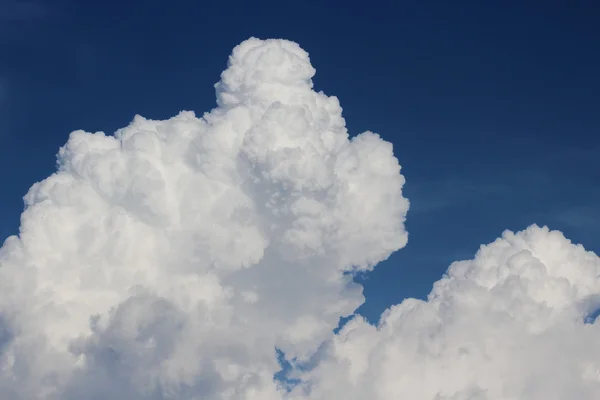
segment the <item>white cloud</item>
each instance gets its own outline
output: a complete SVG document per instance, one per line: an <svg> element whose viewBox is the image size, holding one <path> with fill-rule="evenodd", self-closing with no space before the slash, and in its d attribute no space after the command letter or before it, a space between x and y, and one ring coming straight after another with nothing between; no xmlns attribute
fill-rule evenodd
<svg viewBox="0 0 600 400"><path fill-rule="evenodd" d="M355 269L367 270L407 243L403 222L409 203L402 195L404 180L390 144L369 131L349 141L338 100L312 90L313 68L306 53L295 42L251 39L235 48L217 89L218 107L200 119L188 111L166 121L151 121L138 116L129 126L110 136L100 133L73 132L58 156L58 172L29 189L19 235L8 239L0 251L0 311L4 331L0 378L0 397L14 399L134 399L138 398L281 399L273 374L279 370L275 348L281 348L289 358L308 359L330 335L340 316L349 315L363 302L362 290L345 272Z"/></svg>
<svg viewBox="0 0 600 400"><path fill-rule="evenodd" d="M570 243L560 232L532 226L516 234L508 231L493 243L482 247L473 260L452 263L446 276L436 283L426 302L409 299L383 313L378 326L372 326L361 318L352 319L330 343L317 368L303 376L311 390L309 396L298 387L296 399L364 399L385 400L398 398L443 400L584 399L600 398L600 324L584 324L585 317L600 306L600 260L596 255Z"/></svg>
<svg viewBox="0 0 600 400"><path fill-rule="evenodd" d="M0 398L61 400L102 399L389 400L394 399L439 400L596 399L600 397L600 324L584 324L585 317L600 306L600 259L556 232L534 226L516 234L506 231L501 239L482 248L473 260L454 263L433 289L427 301L409 299L385 312L377 327L356 316L335 336L332 331L341 316L351 315L363 301L362 291L346 271L368 270L408 242L403 222L409 206L402 194L404 180L390 144L369 131L349 140L338 99L313 91L311 79L315 72L307 55L297 44L285 41L251 39L236 47L216 88L218 107L200 118L186 111L167 121L152 121L139 117L113 136L75 131L60 151L58 172L29 189L19 237L10 237L0 250ZM297 367L289 376L302 382L288 394L272 377L280 369L275 348L280 348Z"/></svg>

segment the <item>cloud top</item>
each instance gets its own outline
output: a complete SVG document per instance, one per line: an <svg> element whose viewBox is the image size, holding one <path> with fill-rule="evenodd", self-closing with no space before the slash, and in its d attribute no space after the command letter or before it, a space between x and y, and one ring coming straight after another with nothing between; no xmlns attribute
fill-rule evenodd
<svg viewBox="0 0 600 400"><path fill-rule="evenodd" d="M265 40L250 38L234 48L229 58L228 67L221 75L221 81L216 84L218 104L223 107L229 107L242 104L262 102L267 106L275 101L293 102L292 96L296 94L301 96L313 87L311 79L315 74L315 70L311 65L308 53L297 44L289 41L269 39Z"/></svg>

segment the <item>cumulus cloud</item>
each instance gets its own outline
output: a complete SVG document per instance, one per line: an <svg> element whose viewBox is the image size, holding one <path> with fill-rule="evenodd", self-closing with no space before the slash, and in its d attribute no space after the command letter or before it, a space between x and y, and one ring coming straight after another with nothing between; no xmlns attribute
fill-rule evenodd
<svg viewBox="0 0 600 400"><path fill-rule="evenodd" d="M292 41L250 39L235 47L216 89L218 107L200 118L187 111L165 121L152 121L137 115L130 125L110 135L75 131L58 154L58 171L29 190L18 236L9 237L0 250L0 398L13 399L77 400L96 399L394 400L400 398L430 400L596 399L600 397L600 326L591 317L600 306L599 257L568 241L560 232L534 226L517 233L507 232L493 243L482 247L473 260L455 262L437 283L426 301L408 299L385 312L376 326L355 315L337 334L332 333L340 318L351 315L364 300L361 287L352 280L352 272L367 271L408 243L404 223L409 204L401 192L405 181L391 145L370 131L349 139L338 99L313 90L314 70L305 51ZM277 358L282 353L288 361L288 385L273 378L281 368Z"/></svg>
<svg viewBox="0 0 600 400"><path fill-rule="evenodd" d="M473 260L452 263L445 277L435 283L426 301L408 299L386 311L376 327L359 317L352 319L331 341L319 365L302 377L305 383L296 389L296 399L396 399L401 398L438 400L595 399L600 398L600 324L586 317L594 314L600 305L600 260L595 254L569 242L561 233L533 225L520 233L506 232L494 242L481 248Z"/></svg>
<svg viewBox="0 0 600 400"><path fill-rule="evenodd" d="M352 271L368 270L408 242L403 223L409 203L402 195L404 180L390 144L369 131L349 140L338 99L314 91L311 79L315 72L307 53L296 44L288 41L249 39L235 48L216 88L218 107L200 118L187 111L165 121L152 121L137 115L129 126L110 135L74 131L58 155L58 172L28 190L19 235L8 238L0 251L0 311L2 327L0 397L14 399L170 399L279 399L284 394L272 377L279 369L276 348L297 361L309 360L336 327L340 317L352 314L363 301L361 286L352 282Z"/></svg>

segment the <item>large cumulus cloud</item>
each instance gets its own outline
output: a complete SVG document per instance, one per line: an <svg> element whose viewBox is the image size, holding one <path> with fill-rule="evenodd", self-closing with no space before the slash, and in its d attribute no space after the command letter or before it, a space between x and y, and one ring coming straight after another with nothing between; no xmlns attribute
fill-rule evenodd
<svg viewBox="0 0 600 400"><path fill-rule="evenodd" d="M600 399L600 325L586 318L600 306L600 259L567 240L561 233L534 225L519 233L506 232L496 242L482 247L473 260L454 262L425 301L408 299L385 312L375 327L356 315L336 335L332 332L341 317L351 315L364 300L360 286L352 281L352 272L368 270L408 243L404 223L409 204L402 194L404 179L391 145L370 131L349 139L338 99L313 90L312 79L315 72L305 51L290 41L249 39L235 48L216 88L217 107L201 117L186 111L166 121L152 121L137 115L129 126L109 135L76 131L59 151L57 172L29 189L19 235L8 238L0 250L0 398L17 400L34 399L56 400L99 399L391 400L400 398L434 400ZM287 376L296 385L286 385L273 378L279 369L278 349L292 362Z"/></svg>
<svg viewBox="0 0 600 400"><path fill-rule="evenodd" d="M404 180L390 144L369 131L349 140L338 100L311 89L314 70L304 49L289 41L249 39L235 48L217 86L218 107L200 118L187 111L165 121L152 121L137 115L131 124L113 135L75 131L59 152L57 173L34 185L26 196L19 237L9 237L0 251L0 310L3 338L0 397L20 399L142 398L265 399L282 397L272 376L279 370L276 348L297 361L308 360L335 329L341 316L352 314L363 300L361 287L352 282L350 271L367 270L407 243L404 221L409 202L401 195Z"/></svg>

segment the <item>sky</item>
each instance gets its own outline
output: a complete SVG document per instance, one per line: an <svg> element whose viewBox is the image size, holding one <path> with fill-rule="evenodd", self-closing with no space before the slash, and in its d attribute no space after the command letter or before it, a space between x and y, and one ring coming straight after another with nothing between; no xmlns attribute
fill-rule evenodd
<svg viewBox="0 0 600 400"><path fill-rule="evenodd" d="M476 257L481 244L492 243L507 229L518 232L534 224L558 230L573 241L598 254L600 229L600 9L594 2L199 2L130 1L123 4L115 2L35 1L0 0L0 235L2 238L30 229L33 249L26 263L7 245L6 265L49 264L75 250L43 245L38 231L52 212L41 211L44 199L59 195L51 193L51 179L28 196L31 212L20 222L23 198L33 184L55 173L58 148L70 143L61 156L63 173L95 184L97 196L75 186L54 201L78 202L76 194L81 189L81 206L104 210L96 197L113 200L146 224L161 224L173 217L160 207L181 199L181 210L204 215L201 207L173 188L174 197L162 197L146 188L171 184L152 178L136 181L147 168L176 176L158 164L151 168L133 156L119 161L134 169L110 170L114 177L83 156L114 145L89 136L69 136L74 130L111 133L130 124L136 114L151 120L168 120L183 110L194 111L198 117L216 108L215 83L224 82L216 93L220 102L208 133L229 120L234 131L254 117L219 115L233 105L228 97L248 93L248 101L268 101L270 88L263 94L249 84L256 76L243 74L256 69L266 74L286 73L240 60L240 71L222 76L233 48L251 37L295 41L310 56L310 65L302 58L300 76L289 81L293 88L310 75L316 92L337 97L349 136L362 138L347 145L341 139L317 152L319 161L324 154L346 154L341 149L350 146L359 159L370 151L381 156L381 171L362 165L365 177L384 177L354 182L361 190L347 193L340 190L333 203L323 202L325 219L347 236L324 241L327 257L300 231L289 232L313 252L304 255L316 265L358 265L354 279L364 286L364 304L344 280L319 281L332 272L280 275L270 270L276 262L304 265L305 261L282 261L265 250L264 271L217 274L218 282L206 290L219 292L219 282L230 282L235 289L244 278L260 286L268 271L289 285L293 278L315 290L298 293L290 286L295 300L307 301L303 295L329 300L335 310L322 310L312 303L304 306L290 305L289 318L301 316L306 335L277 338L277 347L301 359L317 354L325 360L305 377L317 386L315 398L331 398L333 387L349 385L342 377L329 376L326 367L338 368L344 355L338 342L351 343L344 335L332 338L328 343L338 350L322 355L314 349L338 318L357 310L368 322L355 318L350 324L360 337L381 345L370 357L398 346L373 337L369 323L402 317L412 306L403 299L426 299L431 292L446 300L467 269L485 283L486 257L496 257L518 272L521 264L501 255L505 245L517 252L525 248L568 254L557 258L538 256L550 275L562 276L561 266L594 264L559 238L534 229L512 236ZM239 265L261 261L260 243L244 243L254 226L236 225L239 221L214 219L217 238L206 240L204 232L188 231L202 237L217 269L237 271ZM274 180L292 172L274 169L273 163L287 163L287 157L262 152L280 142L256 134L244 152ZM109 341L118 313L82 345L82 353L91 355ZM579 283L573 303L582 303L596 292L594 285L581 282L593 275L591 266L571 281ZM59 225L47 225L46 234L69 238L58 233L70 226L87 226L100 214L89 214L85 222L57 216ZM309 93L331 115L326 130L341 135L335 103ZM214 149L234 144L215 142L204 154L213 166L239 159ZM186 238L169 236L168 245L151 235L148 244L188 252ZM159 300L149 297L105 301L141 310ZM224 256L232 229L241 229L242 245L230 258ZM302 164L307 185L325 185L326 175L312 175L319 167ZM265 133L278 124L293 132L286 111L269 117ZM128 131L171 130L183 138L185 129L174 127L147 128L153 123L138 121ZM37 314L22 318L41 332L54 322ZM72 327L100 309L73 309ZM256 207L267 204L265 186L252 187ZM159 145L147 139L131 140L133 152ZM476 387L458 397L440 397L435 399L484 399ZM382 382L378 392L381 399L395 398L395 389ZM273 323L272 329L295 329L285 316ZM545 392L533 383L518 393L543 396ZM84 386L69 385L63 398L76 398ZM164 297L174 296L176 285L155 288ZM468 322L449 322L448 338ZM469 260L442 279L452 261ZM264 361L263 369L271 369L258 349L247 359ZM417 303L425 316L433 313L433 303ZM392 143L400 173L382 141ZM89 371L78 381L100 386ZM119 192L121 185L140 185L137 192ZM256 334L256 343L271 343L269 334ZM311 124L324 124L310 105ZM277 301L276 290L267 284L266 295ZM550 343L560 336L554 329L544 337ZM461 316L462 307L450 302L449 309ZM161 253L169 262L193 265ZM83 256L64 263L93 262ZM53 263L47 270L69 275ZM134 275L119 277L120 285L133 280ZM237 72L249 86L237 87ZM83 297L84 289L62 288ZM2 304L11 311L18 297ZM146 235L140 226L126 233ZM181 124L200 125L184 116ZM417 390L414 398L433 398ZM411 337L408 331L394 331L400 337ZM555 321L539 319L539 328ZM359 134L370 130L382 138ZM126 256L111 255L125 265ZM578 391L580 399L595 391ZM515 333L522 325L506 325ZM386 377L385 371L364 373ZM576 341L560 343L571 349ZM263 214L251 217L266 223ZM140 202L150 202L140 209L134 209ZM328 322L323 327L310 318ZM119 141L125 142L130 133L124 133Z"/></svg>

